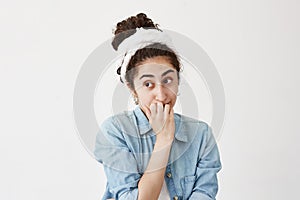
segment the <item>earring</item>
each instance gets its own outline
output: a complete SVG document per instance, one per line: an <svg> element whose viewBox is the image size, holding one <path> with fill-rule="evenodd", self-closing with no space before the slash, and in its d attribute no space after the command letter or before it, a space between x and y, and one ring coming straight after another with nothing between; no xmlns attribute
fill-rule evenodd
<svg viewBox="0 0 300 200"><path fill-rule="evenodd" d="M134 94L133 99L135 104L138 105L139 104L139 100L137 96L135 95Z"/></svg>

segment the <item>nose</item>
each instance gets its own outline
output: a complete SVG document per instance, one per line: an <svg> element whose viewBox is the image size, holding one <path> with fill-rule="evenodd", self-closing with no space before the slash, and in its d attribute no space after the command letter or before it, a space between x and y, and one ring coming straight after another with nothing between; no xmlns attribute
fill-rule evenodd
<svg viewBox="0 0 300 200"><path fill-rule="evenodd" d="M167 96L166 92L166 88L160 84L157 84L157 86L155 92L155 99L161 102L164 102L166 100Z"/></svg>

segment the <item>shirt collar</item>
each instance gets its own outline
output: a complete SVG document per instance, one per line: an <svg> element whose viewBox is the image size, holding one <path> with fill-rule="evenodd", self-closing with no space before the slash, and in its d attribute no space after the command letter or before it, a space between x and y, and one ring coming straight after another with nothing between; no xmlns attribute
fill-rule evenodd
<svg viewBox="0 0 300 200"><path fill-rule="evenodd" d="M141 109L140 106L137 106L133 111L136 118L137 125L139 128L140 134L143 135L149 132L152 128L146 116ZM175 138L180 141L185 142L187 142L187 138L186 129L185 125L181 119L181 115L180 115L176 113L174 114L175 126Z"/></svg>
<svg viewBox="0 0 300 200"><path fill-rule="evenodd" d="M134 110L134 114L136 118L137 125L139 128L140 134L143 135L150 131L152 128L147 118L139 106L137 106Z"/></svg>

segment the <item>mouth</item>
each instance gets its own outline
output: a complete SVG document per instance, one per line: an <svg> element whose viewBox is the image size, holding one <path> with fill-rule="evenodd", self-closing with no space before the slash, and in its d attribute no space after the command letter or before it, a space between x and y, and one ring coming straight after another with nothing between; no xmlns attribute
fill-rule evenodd
<svg viewBox="0 0 300 200"><path fill-rule="evenodd" d="M167 106L167 104L171 106L171 102L170 102L163 104L164 108L166 104Z"/></svg>
<svg viewBox="0 0 300 200"><path fill-rule="evenodd" d="M163 107L165 107L166 104L167 106L167 104L171 106L172 105L171 102L166 102L168 103L163 103ZM151 105L147 106L147 107L151 107L149 106ZM155 103L157 103L156 101Z"/></svg>

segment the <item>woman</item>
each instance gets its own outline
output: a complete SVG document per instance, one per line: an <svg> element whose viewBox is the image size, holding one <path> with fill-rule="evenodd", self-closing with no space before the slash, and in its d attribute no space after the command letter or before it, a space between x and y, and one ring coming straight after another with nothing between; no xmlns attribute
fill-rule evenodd
<svg viewBox="0 0 300 200"><path fill-rule="evenodd" d="M138 106L132 111L127 111L110 117L103 122L97 136L94 154L97 160L103 164L107 180L106 190L103 199L118 199L122 200L141 199L145 200L160 199L186 199L209 200L215 199L218 190L217 173L221 168L218 149L210 127L204 122L178 114L173 111L177 96L179 82L180 62L169 37L162 31L145 14L141 13L117 24L115 35L112 45L115 50L126 53L121 66L117 71L120 76L120 80L127 85L133 96L135 102Z"/></svg>

